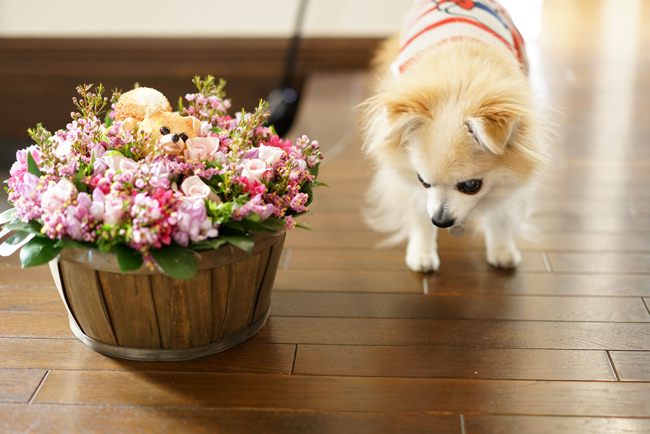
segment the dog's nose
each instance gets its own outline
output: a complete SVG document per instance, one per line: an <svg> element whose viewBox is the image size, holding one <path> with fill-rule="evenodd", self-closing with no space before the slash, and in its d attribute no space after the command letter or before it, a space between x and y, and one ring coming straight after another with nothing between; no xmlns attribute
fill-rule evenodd
<svg viewBox="0 0 650 434"><path fill-rule="evenodd" d="M172 136L172 140L175 144L176 143L178 142L180 137L179 136L178 134L173 134Z"/></svg>
<svg viewBox="0 0 650 434"><path fill-rule="evenodd" d="M440 228L448 228L454 225L456 219L439 220L432 218L432 223L436 226Z"/></svg>
<svg viewBox="0 0 650 434"><path fill-rule="evenodd" d="M440 228L447 228L453 226L455 222L455 218L449 218L443 206L432 216L432 223L436 226Z"/></svg>

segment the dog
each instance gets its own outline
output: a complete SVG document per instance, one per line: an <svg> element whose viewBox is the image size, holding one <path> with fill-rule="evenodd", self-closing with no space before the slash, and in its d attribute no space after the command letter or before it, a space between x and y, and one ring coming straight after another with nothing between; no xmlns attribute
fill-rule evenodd
<svg viewBox="0 0 650 434"><path fill-rule="evenodd" d="M374 163L375 171L368 194L367 222L376 230L393 234L384 244L394 244L407 240L406 265L416 272L434 272L441 266L437 250L438 228L448 228L452 235L460 236L466 227L480 227L484 230L488 264L508 270L517 267L522 258L514 240L527 214L528 201L543 175L554 160L548 125L541 113L527 77L527 63L523 40L505 10L495 0L418 0L409 12L400 38L391 38L380 47L374 61L378 81L372 94L361 106L361 123L365 153Z"/></svg>

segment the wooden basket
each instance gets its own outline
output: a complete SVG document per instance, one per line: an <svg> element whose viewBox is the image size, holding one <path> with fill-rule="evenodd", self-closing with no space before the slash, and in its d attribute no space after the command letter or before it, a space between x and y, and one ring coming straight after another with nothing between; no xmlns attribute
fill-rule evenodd
<svg viewBox="0 0 650 434"><path fill-rule="evenodd" d="M72 332L87 346L101 354L134 360L188 360L226 350L252 337L262 329L269 315L271 292L281 254L285 233L259 234L254 236L255 244L252 256L227 244L216 250L197 253L199 270L193 279L179 280L145 268L122 274L114 255L93 250L65 248L50 264L55 283L68 310Z"/></svg>

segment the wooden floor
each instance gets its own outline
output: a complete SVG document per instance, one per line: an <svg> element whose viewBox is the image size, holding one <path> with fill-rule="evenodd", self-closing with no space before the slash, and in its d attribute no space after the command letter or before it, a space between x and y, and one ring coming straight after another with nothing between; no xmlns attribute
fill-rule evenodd
<svg viewBox="0 0 650 434"><path fill-rule="evenodd" d="M558 128L564 150L564 168L540 195L533 221L541 229L537 241L520 241L524 262L515 273L497 271L487 266L481 236L456 239L440 234L441 270L433 276L410 272L404 264L403 249L373 250L381 237L364 226L360 212L369 172L348 109L363 95L366 73L312 76L299 125L323 143L328 159L320 175L332 188L319 190L312 216L305 219L316 231L290 233L274 290L271 318L262 332L250 341L219 355L182 363L138 363L109 358L94 353L74 338L48 268L21 270L15 256L0 262L0 433L60 432L413 433L650 433L650 14L650 1L546 0L544 31L537 46L529 46L536 87L565 109L566 116Z"/></svg>

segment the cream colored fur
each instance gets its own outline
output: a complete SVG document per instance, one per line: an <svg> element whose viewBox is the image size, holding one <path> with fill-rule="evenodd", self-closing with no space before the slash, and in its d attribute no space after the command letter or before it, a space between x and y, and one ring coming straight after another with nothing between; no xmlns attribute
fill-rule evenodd
<svg viewBox="0 0 650 434"><path fill-rule="evenodd" d="M392 234L387 243L395 243L408 239L406 262L412 270L426 272L437 270L440 263L437 253L437 229L431 218L442 216L458 228L477 223L485 230L488 262L495 267L515 268L522 259L513 239L525 217L529 197L552 158L547 126L540 115L528 80L515 58L505 50L477 42L464 40L447 43L427 52L397 79L389 75L388 66L397 54L398 46L394 38L384 44L377 56L375 66L379 79L373 96L363 103L362 127L365 137L364 151L375 162L376 170L368 196L367 220L374 229ZM459 191L457 184L471 180L482 180L482 188L472 196ZM426 189L418 179L418 174L431 187Z"/></svg>

